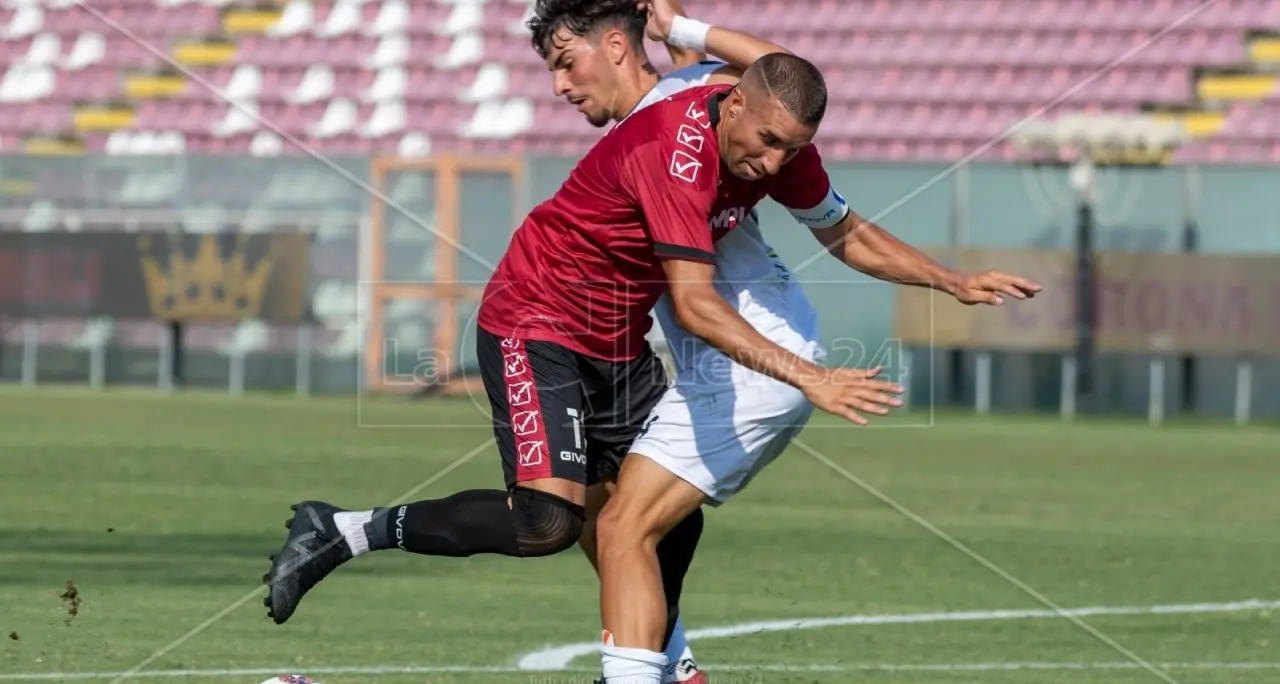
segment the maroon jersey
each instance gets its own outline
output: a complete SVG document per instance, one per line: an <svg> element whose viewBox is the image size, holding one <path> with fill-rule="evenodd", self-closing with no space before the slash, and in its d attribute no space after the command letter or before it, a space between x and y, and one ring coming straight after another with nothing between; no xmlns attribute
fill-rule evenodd
<svg viewBox="0 0 1280 684"><path fill-rule="evenodd" d="M689 88L634 113L614 127L587 153L554 196L534 209L521 225L486 288L477 323L484 329L498 336L553 342L592 357L618 362L637 357L652 323L648 314L667 287L662 259L682 259L715 263L714 240L732 228L766 195L787 207L804 210L821 204L831 187L814 146L807 146L775 176L751 183L722 172L716 132L720 102L732 86L718 85Z"/></svg>

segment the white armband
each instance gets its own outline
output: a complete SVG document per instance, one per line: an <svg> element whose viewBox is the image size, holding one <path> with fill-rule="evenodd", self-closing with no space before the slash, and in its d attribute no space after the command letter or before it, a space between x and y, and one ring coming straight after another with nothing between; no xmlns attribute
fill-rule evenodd
<svg viewBox="0 0 1280 684"><path fill-rule="evenodd" d="M673 20L671 30L666 42L675 47L701 52L705 52L707 34L711 26L700 21L677 15Z"/></svg>
<svg viewBox="0 0 1280 684"><path fill-rule="evenodd" d="M797 221L811 228L828 228L837 225L848 215L849 210L846 200L832 187L825 198L817 206L807 209L787 208Z"/></svg>

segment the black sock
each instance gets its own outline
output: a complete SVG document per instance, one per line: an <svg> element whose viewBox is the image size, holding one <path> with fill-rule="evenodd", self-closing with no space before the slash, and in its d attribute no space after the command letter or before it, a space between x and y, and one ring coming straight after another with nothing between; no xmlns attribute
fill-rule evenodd
<svg viewBox="0 0 1280 684"><path fill-rule="evenodd" d="M668 621L666 633L663 640L664 648L669 641L679 614L678 608L685 577L693 559L703 528L704 521L702 509L698 508L674 527L659 543L656 548L668 611Z"/></svg>
<svg viewBox="0 0 1280 684"><path fill-rule="evenodd" d="M374 509L373 518L365 527L371 550L398 548L414 553L435 556L464 557L484 553L520 556L516 521L508 504L508 492L501 490L468 490L442 499L421 501L387 508Z"/></svg>

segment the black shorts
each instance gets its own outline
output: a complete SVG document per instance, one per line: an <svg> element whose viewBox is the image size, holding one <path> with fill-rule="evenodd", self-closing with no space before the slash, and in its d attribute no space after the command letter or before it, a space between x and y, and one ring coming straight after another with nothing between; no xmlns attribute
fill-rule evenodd
<svg viewBox="0 0 1280 684"><path fill-rule="evenodd" d="M622 461L650 412L667 388L667 376L660 360L649 347L633 361L613 362L592 358L552 342L503 338L478 328L477 353L483 381L492 409L492 419L508 489L521 482L550 477L566 479L588 485L615 478Z"/></svg>

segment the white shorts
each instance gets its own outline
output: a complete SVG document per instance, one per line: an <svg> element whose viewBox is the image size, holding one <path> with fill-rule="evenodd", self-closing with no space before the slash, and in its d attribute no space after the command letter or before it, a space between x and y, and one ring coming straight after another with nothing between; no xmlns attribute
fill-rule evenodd
<svg viewBox="0 0 1280 684"><path fill-rule="evenodd" d="M645 429L631 447L630 453L643 455L702 491L712 506L719 506L744 488L766 466L779 456L802 429L813 412L813 407L800 391L786 384L771 381L745 386L698 387L677 385L667 390L648 418Z"/></svg>

